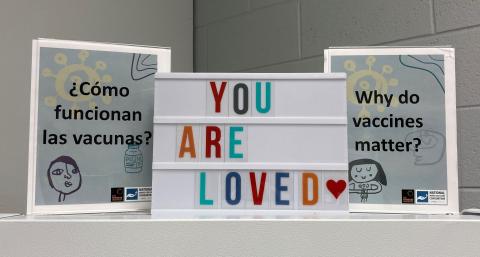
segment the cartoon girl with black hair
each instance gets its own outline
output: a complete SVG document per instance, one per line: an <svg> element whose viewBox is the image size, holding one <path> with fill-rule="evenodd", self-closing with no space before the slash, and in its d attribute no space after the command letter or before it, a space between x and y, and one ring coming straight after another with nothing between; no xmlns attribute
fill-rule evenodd
<svg viewBox="0 0 480 257"><path fill-rule="evenodd" d="M355 194L360 194L360 198L362 203L367 202L369 194L376 194L382 191L383 187L387 185L386 177L383 169L381 165L377 161L370 159L359 159L353 161L349 163L349 192Z"/></svg>
<svg viewBox="0 0 480 257"><path fill-rule="evenodd" d="M82 179L80 171L78 166L75 160L68 156L60 156L51 162L48 171L48 178L49 184L53 189L59 193L58 202L62 202L65 201L65 196L73 193L79 190L82 183Z"/></svg>

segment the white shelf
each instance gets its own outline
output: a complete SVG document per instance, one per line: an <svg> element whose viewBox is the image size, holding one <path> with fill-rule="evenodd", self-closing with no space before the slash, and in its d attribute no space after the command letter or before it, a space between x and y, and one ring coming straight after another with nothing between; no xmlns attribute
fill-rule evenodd
<svg viewBox="0 0 480 257"><path fill-rule="evenodd" d="M184 214L184 219L174 219L168 214L160 218L141 213L124 214L60 215L40 216L17 216L0 219L0 256L116 256L287 256L479 256L480 248L480 216L430 215L334 214L303 218L291 216L272 217L240 218L231 216L203 217L192 217Z"/></svg>
<svg viewBox="0 0 480 257"><path fill-rule="evenodd" d="M7 217L11 217L21 215L17 213L0 213L0 219L7 218Z"/></svg>

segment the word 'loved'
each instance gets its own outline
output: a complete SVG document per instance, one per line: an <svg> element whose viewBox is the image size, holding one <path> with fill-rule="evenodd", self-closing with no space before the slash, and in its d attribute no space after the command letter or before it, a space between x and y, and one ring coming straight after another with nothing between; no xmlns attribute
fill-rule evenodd
<svg viewBox="0 0 480 257"><path fill-rule="evenodd" d="M343 179L339 179L334 176L330 177L322 172L306 171L302 172L286 171L234 171L206 172L202 171L197 174L196 191L196 206L199 208L213 208L217 207L238 208L293 208L295 199L299 199L298 206L306 208L320 208L326 204L337 204L339 201L347 199L342 197L345 193L347 182ZM298 180L297 184L293 181ZM219 189L218 184L222 187Z"/></svg>

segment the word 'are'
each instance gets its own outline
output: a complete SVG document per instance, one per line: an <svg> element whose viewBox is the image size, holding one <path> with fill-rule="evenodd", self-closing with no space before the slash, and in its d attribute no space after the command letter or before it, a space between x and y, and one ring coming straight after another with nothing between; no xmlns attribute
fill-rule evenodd
<svg viewBox="0 0 480 257"><path fill-rule="evenodd" d="M228 126L218 125L193 126L188 125L178 127L180 136L177 136L178 154L178 159L195 159L200 158L200 153L202 158L207 159L220 159L226 156L231 159L244 159L246 156L244 144L246 139L246 127L241 125L232 125ZM200 138L203 138L202 142L198 142ZM201 129L203 136L199 134ZM224 144L228 144L226 148ZM199 150L200 146L203 150Z"/></svg>

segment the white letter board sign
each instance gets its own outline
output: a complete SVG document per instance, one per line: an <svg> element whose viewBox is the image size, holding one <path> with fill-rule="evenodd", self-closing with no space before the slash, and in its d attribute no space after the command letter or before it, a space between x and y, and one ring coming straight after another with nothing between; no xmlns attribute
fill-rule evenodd
<svg viewBox="0 0 480 257"><path fill-rule="evenodd" d="M347 135L345 74L259 74L171 73L167 74L157 74L155 86L153 170L152 180L152 214L183 210L198 211L226 210L230 213L256 213L260 210L279 213L294 209L296 213L328 210L348 211L347 162Z"/></svg>

